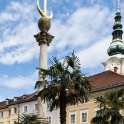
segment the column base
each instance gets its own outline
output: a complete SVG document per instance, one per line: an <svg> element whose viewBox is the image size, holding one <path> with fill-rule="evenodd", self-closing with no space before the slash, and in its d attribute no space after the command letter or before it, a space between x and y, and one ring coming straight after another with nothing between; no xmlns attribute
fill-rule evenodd
<svg viewBox="0 0 124 124"><path fill-rule="evenodd" d="M50 124L47 120L46 118L36 118L38 119L34 122L32 123L35 124Z"/></svg>

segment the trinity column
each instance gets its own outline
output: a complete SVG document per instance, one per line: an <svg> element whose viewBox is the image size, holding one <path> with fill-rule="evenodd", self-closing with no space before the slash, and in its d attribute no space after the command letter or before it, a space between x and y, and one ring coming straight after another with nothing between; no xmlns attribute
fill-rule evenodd
<svg viewBox="0 0 124 124"><path fill-rule="evenodd" d="M47 0L44 0L44 8L45 9L41 10L39 4L39 0L37 2L37 7L38 11L42 17L40 18L38 22L38 26L40 30L40 32L36 35L33 36L35 37L37 42L38 42L38 44L40 47L39 62L39 68L47 69L47 61L48 47L50 43L54 37L55 36L50 35L48 32L51 26L50 20L51 20L53 16L52 14L52 10L50 16L47 16ZM38 112L37 117L36 124L46 124L48 123L46 119L46 103L42 102L40 97L38 97ZM42 90L44 88L41 86L38 87L38 92ZM40 75L38 80L41 81L42 79L40 77Z"/></svg>

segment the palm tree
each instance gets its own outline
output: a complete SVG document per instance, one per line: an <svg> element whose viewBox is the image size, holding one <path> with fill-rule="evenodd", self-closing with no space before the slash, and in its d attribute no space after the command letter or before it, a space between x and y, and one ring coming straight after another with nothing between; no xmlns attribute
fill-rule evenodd
<svg viewBox="0 0 124 124"><path fill-rule="evenodd" d="M37 115L33 114L23 114L23 115L19 117L19 122L14 123L17 124L32 124L32 122L33 122L37 119Z"/></svg>
<svg viewBox="0 0 124 124"><path fill-rule="evenodd" d="M92 117L91 124L124 124L124 117L120 114L120 110L124 109L124 88L121 89L115 90L110 91L105 93L104 96L101 96L96 98L96 102L100 109L96 112L96 115L93 119Z"/></svg>
<svg viewBox="0 0 124 124"><path fill-rule="evenodd" d="M89 97L89 93L90 87L91 87L89 82L85 76L82 76L79 58L78 57L74 55L74 51L71 56L66 56L64 59L60 61L53 57L53 61L50 60L50 61L52 65L47 69L45 69L39 68L39 73L43 81L40 81L36 82L35 88L39 88L37 87L41 86L45 87L37 94L42 98L40 99L48 102L50 102L52 101L50 109L51 112L54 108L60 108L60 120L61 124L66 124L66 106L71 104L76 104L85 100L87 101ZM46 80L46 75L49 80L50 81Z"/></svg>

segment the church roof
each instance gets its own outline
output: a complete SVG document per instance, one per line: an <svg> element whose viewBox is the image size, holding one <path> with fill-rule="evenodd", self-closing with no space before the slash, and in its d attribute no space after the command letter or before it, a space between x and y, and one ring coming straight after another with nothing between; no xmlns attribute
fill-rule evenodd
<svg viewBox="0 0 124 124"><path fill-rule="evenodd" d="M93 75L88 77L88 79L90 82L92 86L92 88L91 92L95 91L104 90L109 88L116 87L124 85L124 76L116 73L112 71L108 70L109 71L104 71L104 72Z"/></svg>

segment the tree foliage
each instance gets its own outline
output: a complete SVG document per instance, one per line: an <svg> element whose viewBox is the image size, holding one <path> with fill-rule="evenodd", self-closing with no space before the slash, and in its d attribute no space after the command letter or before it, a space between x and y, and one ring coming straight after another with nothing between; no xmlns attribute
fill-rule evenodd
<svg viewBox="0 0 124 124"><path fill-rule="evenodd" d="M14 123L17 124L32 124L32 122L33 122L37 119L37 115L33 114L23 114L23 115L19 117L19 122Z"/></svg>
<svg viewBox="0 0 124 124"><path fill-rule="evenodd" d="M89 82L85 76L83 76L81 72L80 61L78 57L74 55L74 51L71 56L67 56L62 60L61 61L56 58L53 57L53 61L50 60L51 64L51 66L47 69L45 69L39 68L39 74L42 81L37 81L35 87L36 88L40 87L41 85L43 88L44 89L40 91L38 95L39 96L40 96L42 100L49 102L51 102L52 101L50 109L51 112L54 108L60 108L60 118L61 124L66 124L66 106L69 105L76 104L85 100L87 101L90 95L89 96L89 91L91 87ZM46 76L48 80L46 80Z"/></svg>
<svg viewBox="0 0 124 124"><path fill-rule="evenodd" d="M104 96L101 96L96 98L96 102L100 109L96 112L96 116L91 120L91 124L124 124L124 117L120 114L120 110L124 109L124 88L116 90L114 90L110 91L105 93Z"/></svg>

